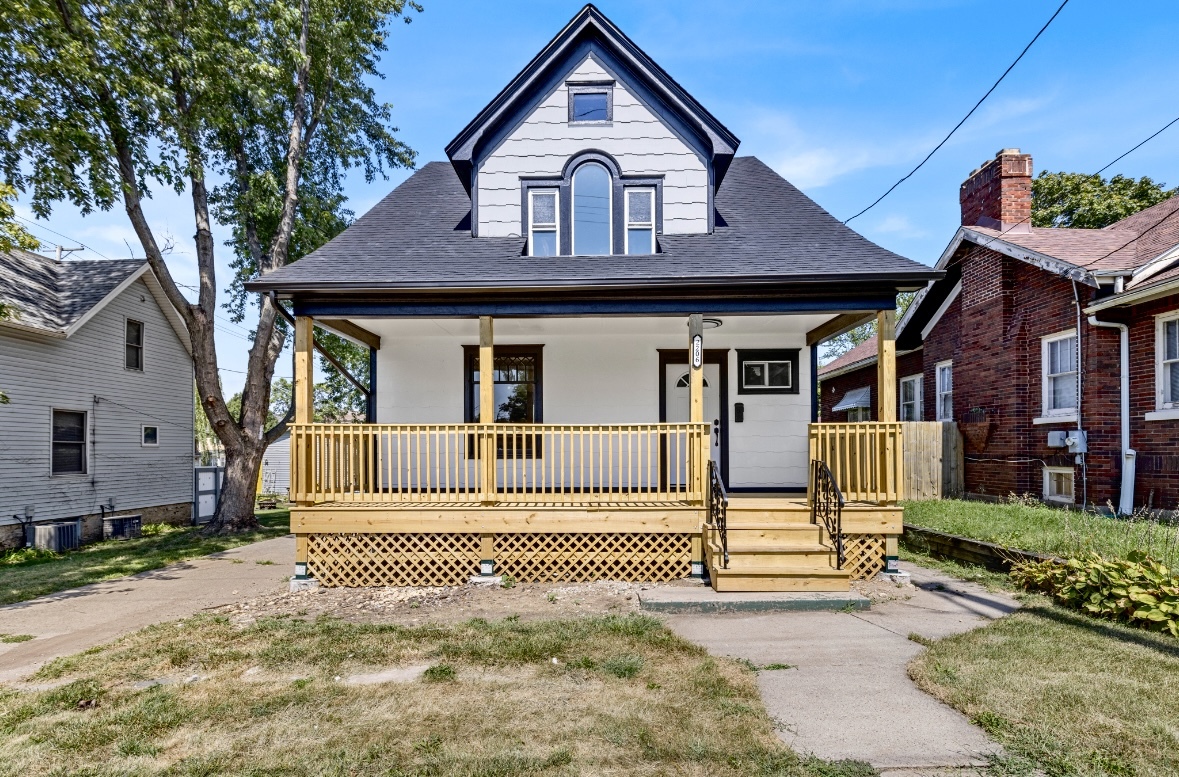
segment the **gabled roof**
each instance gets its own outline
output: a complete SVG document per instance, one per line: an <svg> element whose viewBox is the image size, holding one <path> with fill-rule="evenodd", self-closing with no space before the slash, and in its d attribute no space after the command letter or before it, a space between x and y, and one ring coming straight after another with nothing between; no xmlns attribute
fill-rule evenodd
<svg viewBox="0 0 1179 777"><path fill-rule="evenodd" d="M952 291L959 275L950 263L964 241L997 251L1068 279L1096 287L1099 275L1127 277L1125 292L1117 296L1124 301L1139 299L1140 295L1130 295L1140 286L1157 283L1171 276L1173 270L1179 269L1179 196L1172 197L1101 229L1021 227L1002 230L977 226L961 226L935 266L948 272L943 279L933 282L920 292L898 326L898 346L912 347L921 340L919 331Z"/></svg>
<svg viewBox="0 0 1179 777"><path fill-rule="evenodd" d="M0 301L15 308L16 314L14 318L0 322L0 326L28 330L55 337L70 337L93 316L141 277L187 349L190 345L187 332L179 315L167 300L155 276L146 260L77 260L60 262L36 253L15 249L7 253L0 253Z"/></svg>
<svg viewBox="0 0 1179 777"><path fill-rule="evenodd" d="M505 130L515 125L540 99L557 85L567 72L590 52L603 59L605 64L625 77L627 84L657 104L658 112L666 118L675 117L709 152L715 174L714 187L719 185L741 141L697 101L592 4L587 4L572 19L446 147L446 152L468 195L471 190L473 169L481 152L492 146Z"/></svg>
<svg viewBox="0 0 1179 777"><path fill-rule="evenodd" d="M831 377L858 369L875 363L878 357L877 336L873 335L866 340L825 365L819 367L818 374L820 378Z"/></svg>
<svg viewBox="0 0 1179 777"><path fill-rule="evenodd" d="M672 285L703 282L759 284L774 281L813 283L872 280L914 288L941 274L878 246L844 225L755 157L736 157L715 201L718 225L712 234L661 235L658 239L661 254L645 255L526 257L524 237L471 237L469 200L453 169L441 162L427 164L329 243L294 263L272 271L247 285L248 290L286 294L299 292L413 289L513 289Z"/></svg>

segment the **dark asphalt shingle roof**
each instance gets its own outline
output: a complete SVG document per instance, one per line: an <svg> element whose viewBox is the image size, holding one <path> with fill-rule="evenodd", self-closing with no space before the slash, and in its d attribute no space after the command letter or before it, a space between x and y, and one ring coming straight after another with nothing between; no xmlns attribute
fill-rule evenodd
<svg viewBox="0 0 1179 777"><path fill-rule="evenodd" d="M35 253L15 249L8 253L0 253L0 302L14 306L17 312L15 323L54 332L63 332L80 319L121 283L146 264L144 260L128 260L58 261Z"/></svg>
<svg viewBox="0 0 1179 777"><path fill-rule="evenodd" d="M715 199L719 225L712 234L660 236L661 253L653 256L523 257L524 237L471 237L469 227L470 200L450 165L435 161L423 167L337 237L300 261L279 269L248 285L253 290L297 291L348 287L379 288L467 288L516 286L705 281L730 278L841 280L866 274L877 275L933 277L932 269L879 247L841 223L755 157L736 157Z"/></svg>

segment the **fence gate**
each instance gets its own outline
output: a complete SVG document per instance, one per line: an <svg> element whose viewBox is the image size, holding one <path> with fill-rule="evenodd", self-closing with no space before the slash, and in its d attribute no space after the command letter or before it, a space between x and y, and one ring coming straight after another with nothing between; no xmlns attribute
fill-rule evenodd
<svg viewBox="0 0 1179 777"><path fill-rule="evenodd" d="M224 481L225 468L212 466L207 467L199 466L194 468L194 519L197 524L207 523L213 519L216 511Z"/></svg>
<svg viewBox="0 0 1179 777"><path fill-rule="evenodd" d="M961 496L964 486L962 438L955 422L903 422L904 467L906 486L906 498L913 500L928 500Z"/></svg>

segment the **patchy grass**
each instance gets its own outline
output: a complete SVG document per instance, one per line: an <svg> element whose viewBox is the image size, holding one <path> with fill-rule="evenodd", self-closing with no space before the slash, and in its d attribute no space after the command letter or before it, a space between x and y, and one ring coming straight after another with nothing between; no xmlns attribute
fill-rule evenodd
<svg viewBox="0 0 1179 777"><path fill-rule="evenodd" d="M995 543L1008 547L1063 556L1073 556L1092 551L1106 557L1125 558L1131 551L1142 550L1169 567L1179 567L1179 524L1162 523L1139 516L1121 519L1050 507L1028 500L1015 499L1005 503L989 503L976 501L948 500L905 503L904 519L907 524Z"/></svg>
<svg viewBox="0 0 1179 777"><path fill-rule="evenodd" d="M935 641L910 666L910 674L921 688L959 709L1004 745L1010 757L994 767L998 774L1031 774L1037 769L1046 775L1170 777L1179 773L1179 644L1172 638L1090 618L1055 605L1042 597L1030 596L1021 610L980 629Z"/></svg>
<svg viewBox="0 0 1179 777"><path fill-rule="evenodd" d="M0 643L20 643L29 641L35 638L34 635L22 634L0 634Z"/></svg>
<svg viewBox="0 0 1179 777"><path fill-rule="evenodd" d="M289 533L289 509L258 512L261 529L255 532L231 536L204 537L198 527L174 527L162 524L145 525L143 536L132 540L114 540L89 544L76 551L60 554L34 549L23 549L0 555L0 605L23 601L70 588L156 569L174 563Z"/></svg>
<svg viewBox="0 0 1179 777"><path fill-rule="evenodd" d="M704 774L857 777L877 774L865 764L802 760L780 743L758 694L754 675L733 661L718 659L670 632L657 619L636 615L530 622L473 620L460 625L411 627L350 623L334 619L270 618L237 628L226 619L207 615L149 628L109 645L47 664L34 679L64 683L53 690L23 693L0 690L0 775L54 774L449 775ZM355 686L342 682L349 674L423 663L432 667L420 681ZM153 679L167 684L145 687Z"/></svg>

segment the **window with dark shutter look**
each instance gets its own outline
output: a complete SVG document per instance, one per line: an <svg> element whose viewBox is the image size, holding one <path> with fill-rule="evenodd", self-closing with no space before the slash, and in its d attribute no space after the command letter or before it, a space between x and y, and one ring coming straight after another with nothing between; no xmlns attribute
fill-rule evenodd
<svg viewBox="0 0 1179 777"><path fill-rule="evenodd" d="M52 414L52 442L51 465L53 475L70 474L85 474L87 470L86 439L86 412L54 410Z"/></svg>
<svg viewBox="0 0 1179 777"><path fill-rule="evenodd" d="M126 322L125 345L125 368L131 370L143 371L144 326L142 322L127 318Z"/></svg>

